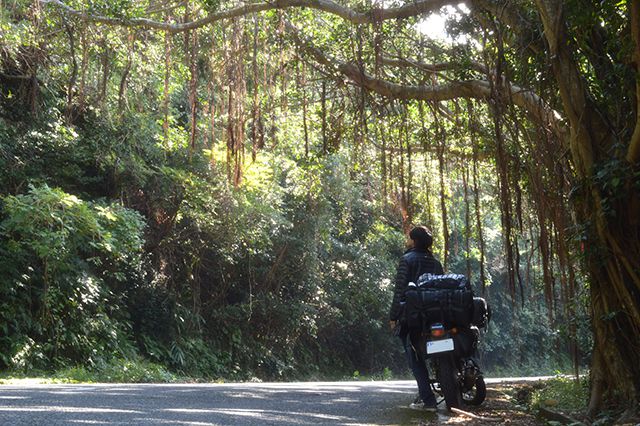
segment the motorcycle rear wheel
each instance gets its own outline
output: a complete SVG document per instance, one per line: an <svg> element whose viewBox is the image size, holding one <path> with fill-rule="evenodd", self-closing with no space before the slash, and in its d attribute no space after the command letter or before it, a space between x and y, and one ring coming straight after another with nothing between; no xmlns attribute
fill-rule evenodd
<svg viewBox="0 0 640 426"><path fill-rule="evenodd" d="M462 399L465 404L470 405L476 406L481 404L485 400L486 396L486 385L482 376L476 378L473 388L466 392L462 393Z"/></svg>
<svg viewBox="0 0 640 426"><path fill-rule="evenodd" d="M449 408L460 408L461 404L461 394L457 378L457 369L451 356L446 356L438 359L438 381L447 406Z"/></svg>

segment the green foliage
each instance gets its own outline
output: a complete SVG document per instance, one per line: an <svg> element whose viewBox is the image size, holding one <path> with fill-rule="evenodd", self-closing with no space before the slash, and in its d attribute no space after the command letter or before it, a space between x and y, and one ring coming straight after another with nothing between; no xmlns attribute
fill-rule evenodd
<svg viewBox="0 0 640 426"><path fill-rule="evenodd" d="M107 362L96 366L90 369L81 366L57 371L54 377L77 382L103 382L126 383L174 382L178 380L178 376L168 371L164 366L141 359L136 358L129 360L118 358L113 358Z"/></svg>
<svg viewBox="0 0 640 426"><path fill-rule="evenodd" d="M534 410L539 407L552 407L552 409L558 409L562 411L579 412L583 412L586 408L589 397L589 380L582 377L579 381L574 378L566 377L557 377L545 382L542 388L534 390L531 396L531 406Z"/></svg>
<svg viewBox="0 0 640 426"><path fill-rule="evenodd" d="M559 342L559 338L549 322L546 310L542 305L530 303L523 308L514 306L508 295L504 293L496 292L494 287L488 298L493 314L490 324L483 336L480 348L484 367L492 375L501 376L550 374L561 367L568 368L570 364L555 351L541 350Z"/></svg>
<svg viewBox="0 0 640 426"><path fill-rule="evenodd" d="M248 379L254 374L269 378L302 377L322 371L342 375L356 366L370 372L388 365L390 352L382 351L372 356L374 345L393 347L386 330L381 327L389 302L388 274L393 270L395 259L388 256L400 238L397 232L378 223L351 222L353 217L364 218L371 215L371 207L361 204L358 189L331 170L340 158L328 158L327 164L299 165L291 163L284 166L272 164L268 158L253 166L261 171L257 180L248 180L242 192L229 192L223 187L211 187L206 191L207 182L192 175L187 181L185 202L181 205L171 246L191 260L182 265L176 264L172 277L177 280L195 273L200 293L211 299L225 301L218 309L203 312L204 333L219 355L216 360L226 366L226 374ZM285 182L282 186L264 185L264 177L270 175L277 181ZM191 292L194 287L182 290L182 295Z"/></svg>
<svg viewBox="0 0 640 426"><path fill-rule="evenodd" d="M0 315L0 327L3 331L1 363L21 369L42 368L63 364L69 361L95 363L102 357L131 352L132 348L128 340L128 325L119 305L119 295L113 292L126 281L126 269L139 260L141 254L143 221L137 213L115 204L85 202L70 194L45 186L31 187L28 194L3 197L1 232L2 237L0 268L3 308Z"/></svg>
<svg viewBox="0 0 640 426"><path fill-rule="evenodd" d="M289 47L279 11L255 16L255 33L250 19L190 31L185 37L167 37L142 28L132 30L73 19L47 5L39 16L29 0L4 2L0 15L0 181L0 366L23 370L73 367L62 374L82 380L164 380L165 370L190 376L239 379L329 377L387 377L407 369L403 353L386 325L395 265L404 245L403 218L433 227L437 257L444 259L444 226L449 226L449 270L463 273L469 265L479 293L480 237L474 225L464 222L463 163L472 156L472 142L478 147L480 196L489 300L495 316L483 343L483 366L522 373L557 368L565 359L550 355L567 333L549 321L535 277L529 280L530 303L519 310L507 295L500 211L495 195L494 137L489 108L476 105L477 123L461 112L463 103L440 103L450 120L433 121L428 104L376 97L317 72L300 58L305 52ZM392 42L394 54L426 62L454 64L453 70L440 73L446 79L479 79L472 65L496 46L485 39L482 53L471 43L450 48L415 32L415 18L355 28L340 18L318 21L315 10L289 9L286 16L321 48L348 62L356 59L366 70ZM118 19L144 16L157 5L127 0L72 0L69 7ZM586 25L600 25L600 15L620 23L619 7L602 4L581 14L576 2L570 2L570 31L577 32ZM151 18L187 16L192 19L232 6L220 0L206 0L149 12ZM547 58L528 58L535 66L517 66L519 52L506 52L505 72L514 80L534 77L546 86ZM598 167L594 178L604 197L605 210L627 177L616 162ZM384 76L397 83L426 84L425 75L418 67L385 67ZM446 225L440 210L439 173L434 152L441 137L447 137L443 201L449 215ZM604 82L588 79L604 106L608 90L633 93L618 81L629 70L619 70ZM231 137L233 102L243 111L244 137ZM245 43L255 37L256 48L232 46L236 34ZM580 299L572 323L586 323ZM474 23L465 17L455 30L465 34ZM243 175L238 187L232 186L235 161ZM229 63L243 54L241 78ZM530 155L508 147L512 158ZM475 127L475 141L464 129ZM534 208L524 203L525 216ZM583 41L580 54L589 54Z"/></svg>
<svg viewBox="0 0 640 426"><path fill-rule="evenodd" d="M169 383L187 379L171 372L162 366L137 357L129 359L115 358L90 366L77 365L77 366L61 368L52 373L35 370L31 370L27 373L14 371L0 374L0 384L20 384L25 382L34 383L106 383L110 382L117 383Z"/></svg>

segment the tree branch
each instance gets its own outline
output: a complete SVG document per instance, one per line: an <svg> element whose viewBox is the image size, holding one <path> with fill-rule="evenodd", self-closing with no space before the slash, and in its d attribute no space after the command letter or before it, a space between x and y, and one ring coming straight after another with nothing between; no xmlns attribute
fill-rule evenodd
<svg viewBox="0 0 640 426"><path fill-rule="evenodd" d="M442 63L435 63L431 64L404 58L392 58L385 56L381 58L384 65L399 67L412 67L429 72L434 72L449 71L455 69L461 69L465 65L469 65L469 69L479 72L486 76L487 72L487 67L479 62L472 61L467 64L455 63L448 62Z"/></svg>
<svg viewBox="0 0 640 426"><path fill-rule="evenodd" d="M101 23L129 27L145 27L175 33L196 29L217 21L268 10L293 8L298 7L315 9L336 15L354 24L367 24L392 19L401 19L439 10L442 6L453 3L451 0L419 0L394 8L374 8L367 12L358 12L329 0L280 0L249 4L224 11L214 13L195 21L174 24L143 18L124 19L91 14L71 8L60 0L40 0L42 4L48 4L60 9L69 15L85 20ZM489 100L491 91L488 82L483 80L472 80L460 82L453 82L447 85L423 86L401 85L372 77L365 72L361 72L356 65L330 59L320 51L298 37L297 30L292 32L297 40L307 46L306 50L320 63L336 70L361 86L384 96L400 99L409 99L439 101L463 97ZM550 108L533 92L511 85L506 85L508 98L515 104L525 109L534 121L552 130L559 136L566 137L566 130L560 122L559 114ZM407 60L400 60L405 64L428 70L430 66ZM499 17L512 24L516 24L514 15L504 14L505 8ZM485 0L472 0L488 10L494 4ZM478 71L484 67L472 64L472 69ZM434 64L432 69L437 69L445 64Z"/></svg>
<svg viewBox="0 0 640 426"><path fill-rule="evenodd" d="M492 98L491 84L485 80L470 80L450 83L443 85L403 85L374 77L362 70L356 64L343 62L328 55L308 41L302 39L297 28L287 22L285 26L295 43L304 51L311 56L319 63L347 77L356 84L371 91L386 97L396 99L438 101L452 100L458 98L471 98L488 101ZM503 102L510 102L524 109L532 121L551 131L562 141L566 141L568 137L568 130L564 124L561 115L550 107L534 92L509 83L503 80Z"/></svg>
<svg viewBox="0 0 640 426"><path fill-rule="evenodd" d="M561 101L571 129L571 143L572 157L578 171L579 176L588 177L593 173L593 165L599 161L598 155L615 145L616 132L611 129L609 124L594 104L578 65L573 55L573 44L567 34L567 26L564 20L564 3L560 0L535 0L545 31L545 36L549 46L549 53L555 80L558 87Z"/></svg>
<svg viewBox="0 0 640 426"><path fill-rule="evenodd" d="M525 47L536 53L544 51L544 45L542 42L542 36L541 31L534 26L524 15L524 12L517 7L515 3L495 0L471 0L472 11L475 18L481 21L485 19L476 11L481 10L487 12L501 22L510 28L515 34L519 35L522 41L527 43ZM483 25L487 25L486 21Z"/></svg>
<svg viewBox="0 0 640 426"><path fill-rule="evenodd" d="M43 5L51 5L60 9L70 16L74 16L83 20L112 25L131 27L145 27L175 33L196 29L218 21L254 13L278 9L285 9L297 7L315 9L336 15L354 24L369 24L385 20L396 19L401 19L437 11L445 5L454 3L450 0L423 0L411 2L401 7L387 8L374 8L366 12L359 12L329 0L277 0L258 3L248 4L235 8L210 14L203 18L189 22L175 24L157 21L145 18L133 18L129 19L110 17L102 15L96 15L72 8L60 0L39 0Z"/></svg>
<svg viewBox="0 0 640 426"><path fill-rule="evenodd" d="M6 74L2 72L0 72L0 78L6 79L19 80L32 80L34 76L30 75L18 75Z"/></svg>

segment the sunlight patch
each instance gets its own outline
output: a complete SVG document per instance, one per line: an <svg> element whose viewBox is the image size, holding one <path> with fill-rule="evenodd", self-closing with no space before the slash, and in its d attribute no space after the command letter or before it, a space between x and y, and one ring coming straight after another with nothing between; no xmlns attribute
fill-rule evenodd
<svg viewBox="0 0 640 426"><path fill-rule="evenodd" d="M460 21L463 15L467 15L471 12L464 3L460 3L456 7L452 6L446 6L442 8L440 12L436 12L429 15L417 23L416 28L419 32L432 39L452 44L454 43L459 44L467 43L468 39L466 35L460 35L453 39L448 33L446 27L446 21L451 20Z"/></svg>
<svg viewBox="0 0 640 426"><path fill-rule="evenodd" d="M110 408L75 407L70 407L66 406L62 407L56 406L27 406L25 407L0 407L0 412L53 412L76 413L119 413L138 414L142 414L142 411Z"/></svg>

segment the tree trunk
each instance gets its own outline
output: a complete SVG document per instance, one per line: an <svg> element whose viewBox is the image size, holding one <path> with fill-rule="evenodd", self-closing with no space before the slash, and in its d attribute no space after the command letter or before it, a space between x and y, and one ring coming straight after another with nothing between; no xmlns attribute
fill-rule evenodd
<svg viewBox="0 0 640 426"><path fill-rule="evenodd" d="M163 98L162 102L163 120L162 129L163 127L163 140L166 149L169 145L169 107L170 103L169 94L169 86L171 74L171 36L169 32L166 31L164 41L164 65Z"/></svg>
<svg viewBox="0 0 640 426"><path fill-rule="evenodd" d="M135 34L132 30L128 36L128 43L127 60L123 69L121 78L119 86L118 97L118 105L120 114L123 114L124 110L127 105L127 97L126 99L128 77L132 67L133 61L133 52L135 45Z"/></svg>
<svg viewBox="0 0 640 426"><path fill-rule="evenodd" d="M464 230L465 250L466 272L467 276L471 281L471 268L470 245L470 210L469 189L468 185L469 175L469 167L464 166L462 173L463 183L465 211L464 218Z"/></svg>
<svg viewBox="0 0 640 426"><path fill-rule="evenodd" d="M75 40L75 31L64 19L65 29L69 37L69 46L72 68L67 89L67 102L65 115L68 122L73 122L73 99L76 85L78 70L78 66L76 58Z"/></svg>
<svg viewBox="0 0 640 426"><path fill-rule="evenodd" d="M483 230L480 198L478 180L479 182L478 163L478 147L476 135L476 124L473 107L473 102L469 100L467 109L469 119L470 135L473 153L473 187L475 214L477 234L477 240L479 245L480 253L479 265L480 269L480 278L482 293L485 297L486 289L485 258L485 250Z"/></svg>
<svg viewBox="0 0 640 426"><path fill-rule="evenodd" d="M613 200L606 199L605 187L599 187L594 172L594 166L616 141L615 133L591 101L571 53L572 45L566 35L562 2L558 0L537 0L550 51L554 75L559 87L562 103L568 118L571 131L569 142L577 175L584 182L581 197L577 204L578 220L587 227L586 262L590 277L592 326L594 333L594 353L592 367L592 395L588 410L590 414L596 414L604 398L610 398L629 407L637 407L640 391L640 366L637 361L637 355L640 351L640 230L639 222L640 208L638 189L632 183L633 172L627 175L627 181L618 187ZM615 158L608 157L607 161L616 162Z"/></svg>
<svg viewBox="0 0 640 426"><path fill-rule="evenodd" d="M440 185L440 203L443 228L444 249L443 260L443 266L446 272L448 266L449 244L449 240L448 219L446 201L445 183L444 174L445 163L444 156L444 136L442 136L443 140L439 145L438 152L439 173Z"/></svg>

